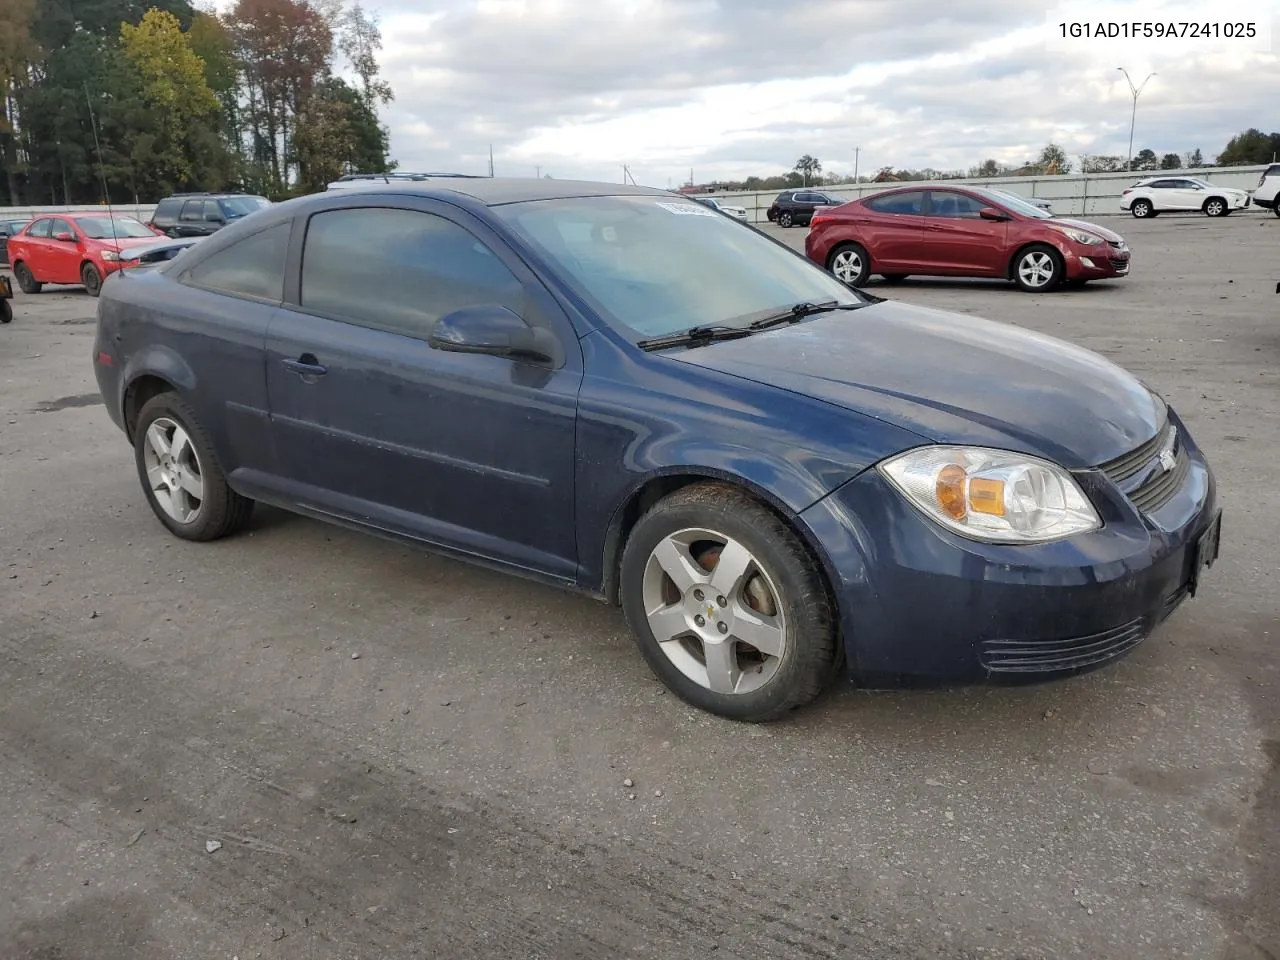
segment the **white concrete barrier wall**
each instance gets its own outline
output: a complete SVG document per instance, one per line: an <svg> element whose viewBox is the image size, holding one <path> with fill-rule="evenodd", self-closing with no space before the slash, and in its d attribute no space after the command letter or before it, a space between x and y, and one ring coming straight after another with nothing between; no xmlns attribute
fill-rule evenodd
<svg viewBox="0 0 1280 960"><path fill-rule="evenodd" d="M90 204L86 205L52 206L30 206L0 207L0 219L34 218L38 216L61 213L96 213L106 215L108 208L102 204ZM153 214L157 204L119 204L112 206L111 210L115 215L135 218L145 223Z"/></svg>
<svg viewBox="0 0 1280 960"><path fill-rule="evenodd" d="M1193 176L1221 186L1249 190L1255 189L1265 165L1169 171L1096 174L923 181L816 187L826 193L851 200L893 187L957 184L983 185L1000 188L1026 197L1048 200L1056 213L1065 216L1102 216L1123 214L1118 203L1123 190L1138 180L1150 176ZM731 204L745 207L752 222L767 222L766 211L781 190L710 194ZM64 212L106 212L103 204L92 205L0 207L0 218L9 219ZM112 208L119 215L132 216L144 222L153 214L156 204L118 204Z"/></svg>
<svg viewBox="0 0 1280 960"><path fill-rule="evenodd" d="M830 195L852 200L891 188L913 186L926 189L930 186L963 185L989 186L1030 198L1047 200L1055 213L1063 216L1092 217L1124 214L1119 204L1122 191L1140 179L1152 176L1195 177L1216 185L1253 191L1266 165L1130 173L1076 174L1048 176L894 182L882 184L843 185L814 188ZM745 207L751 222L767 222L766 211L781 190L759 192L720 192L709 194L731 205Z"/></svg>

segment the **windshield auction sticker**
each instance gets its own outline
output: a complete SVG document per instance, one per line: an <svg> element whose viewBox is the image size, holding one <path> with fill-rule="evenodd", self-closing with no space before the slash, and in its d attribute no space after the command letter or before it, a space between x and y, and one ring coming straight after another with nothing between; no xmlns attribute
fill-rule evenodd
<svg viewBox="0 0 1280 960"><path fill-rule="evenodd" d="M676 203L657 201L656 205L674 214L689 216L703 216L715 218L719 215L710 209L691 203Z"/></svg>

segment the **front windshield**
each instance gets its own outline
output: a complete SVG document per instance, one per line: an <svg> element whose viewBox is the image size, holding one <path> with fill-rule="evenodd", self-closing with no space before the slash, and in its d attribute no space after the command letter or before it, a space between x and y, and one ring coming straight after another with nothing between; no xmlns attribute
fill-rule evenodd
<svg viewBox="0 0 1280 960"><path fill-rule="evenodd" d="M692 201L644 196L613 196L523 202L495 207L494 212L547 257L565 279L587 297L604 317L646 339L705 325L745 326L750 320L806 302L862 303L865 299L801 256L788 252L754 229L720 215Z"/></svg>
<svg viewBox="0 0 1280 960"><path fill-rule="evenodd" d="M155 238L157 234L136 219L125 217L82 217L75 221L86 237L93 239L132 238Z"/></svg>
<svg viewBox="0 0 1280 960"><path fill-rule="evenodd" d="M1044 219L1052 218L1053 214L1031 203L1021 196L1004 191L984 188L979 188L974 191L1004 206L1021 215L1035 218Z"/></svg>
<svg viewBox="0 0 1280 960"><path fill-rule="evenodd" d="M220 200L219 204L226 218L231 219L245 216L261 208L269 205L269 201L265 197L255 196L247 196Z"/></svg>

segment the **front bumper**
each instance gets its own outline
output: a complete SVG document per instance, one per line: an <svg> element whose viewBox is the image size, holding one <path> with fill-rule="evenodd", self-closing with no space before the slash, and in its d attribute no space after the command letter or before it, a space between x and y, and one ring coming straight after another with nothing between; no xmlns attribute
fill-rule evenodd
<svg viewBox="0 0 1280 960"><path fill-rule="evenodd" d="M1076 474L1103 517L1104 527L1092 533L1051 544L1010 546L978 543L948 532L911 506L875 469L867 470L800 515L824 552L839 604L841 628L851 675L861 683L877 686L1047 679L1093 669L1131 651L1193 591L1203 561L1201 542L1214 526L1217 515L1215 480L1205 459L1179 422L1178 429L1190 461L1176 494L1145 516L1097 469Z"/></svg>
<svg viewBox="0 0 1280 960"><path fill-rule="evenodd" d="M1126 244L1114 244L1105 240L1101 244L1085 245L1071 241L1062 249L1066 277L1073 280L1080 279L1103 279L1124 277L1128 275L1131 263L1131 251Z"/></svg>

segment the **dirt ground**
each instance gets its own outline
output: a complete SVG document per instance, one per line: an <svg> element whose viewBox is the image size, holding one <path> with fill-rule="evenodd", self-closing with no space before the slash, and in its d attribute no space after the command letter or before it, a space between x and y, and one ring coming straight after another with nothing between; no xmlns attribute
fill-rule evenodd
<svg viewBox="0 0 1280 960"><path fill-rule="evenodd" d="M144 504L129 449L100 406L90 364L95 303L75 288L15 299L15 322L0 329L0 950L2 960L526 958L1198 958L1257 960L1280 957L1280 595L1275 586L1280 513L1275 474L1280 437L1280 218L1253 214L1212 221L1196 216L1114 221L1136 251L1129 279L1038 297L999 284L913 280L875 293L1023 324L1114 357L1167 396L1217 468L1225 514L1223 552L1198 595L1127 659L1079 679L1031 688L882 693L840 688L786 722L751 728L697 713L663 692L634 650L618 612L594 602L274 511L261 510L248 534L203 547L169 537ZM775 233L799 246L801 229Z"/></svg>

